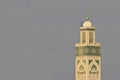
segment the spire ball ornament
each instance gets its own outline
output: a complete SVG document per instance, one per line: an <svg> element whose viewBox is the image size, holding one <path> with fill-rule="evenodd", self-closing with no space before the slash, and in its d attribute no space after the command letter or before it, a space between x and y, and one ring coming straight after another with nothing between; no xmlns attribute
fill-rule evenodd
<svg viewBox="0 0 120 80"><path fill-rule="evenodd" d="M90 20L88 11L86 14L86 21L89 20Z"/></svg>
<svg viewBox="0 0 120 80"><path fill-rule="evenodd" d="M88 11L85 18L85 22L83 23L83 27L93 27L92 21L91 23L89 16L89 15Z"/></svg>

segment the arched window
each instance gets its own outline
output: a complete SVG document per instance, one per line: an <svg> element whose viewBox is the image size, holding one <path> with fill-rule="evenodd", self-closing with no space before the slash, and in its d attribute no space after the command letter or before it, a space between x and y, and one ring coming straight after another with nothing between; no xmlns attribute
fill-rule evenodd
<svg viewBox="0 0 120 80"><path fill-rule="evenodd" d="M86 41L86 36L85 32L82 32L82 42L85 43Z"/></svg>
<svg viewBox="0 0 120 80"><path fill-rule="evenodd" d="M93 43L93 32L89 32L89 43Z"/></svg>

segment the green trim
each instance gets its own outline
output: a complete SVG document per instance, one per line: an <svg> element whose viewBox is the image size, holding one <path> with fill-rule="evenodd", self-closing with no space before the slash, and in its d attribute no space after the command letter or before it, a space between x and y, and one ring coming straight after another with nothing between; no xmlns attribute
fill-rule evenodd
<svg viewBox="0 0 120 80"><path fill-rule="evenodd" d="M84 68L82 64L79 68L79 70L84 70Z"/></svg>
<svg viewBox="0 0 120 80"><path fill-rule="evenodd" d="M91 70L95 70L96 72L97 68L95 65L94 65L92 65Z"/></svg>
<svg viewBox="0 0 120 80"><path fill-rule="evenodd" d="M99 65L99 60L95 60L98 65Z"/></svg>
<svg viewBox="0 0 120 80"><path fill-rule="evenodd" d="M76 47L76 56L84 56L89 55L96 56L100 56L100 46L79 46L81 47Z"/></svg>
<svg viewBox="0 0 120 80"><path fill-rule="evenodd" d="M89 60L89 65L92 61L94 60Z"/></svg>
<svg viewBox="0 0 120 80"><path fill-rule="evenodd" d="M92 29L89 28L85 29L80 29L81 31L86 30L90 30L94 31L96 29Z"/></svg>

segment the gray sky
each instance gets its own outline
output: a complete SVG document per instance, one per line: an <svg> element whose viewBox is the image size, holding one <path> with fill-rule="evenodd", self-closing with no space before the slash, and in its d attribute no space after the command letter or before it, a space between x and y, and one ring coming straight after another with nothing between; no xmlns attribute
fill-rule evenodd
<svg viewBox="0 0 120 80"><path fill-rule="evenodd" d="M115 79L119 80L120 72L120 57L120 30L120 1L118 0L0 0L0 80L74 80L75 76L74 75L75 71L74 67L75 51L74 43L79 42L79 32L80 22L83 17L84 19L85 12L89 10L90 16L90 17L94 25L96 26L97 42L101 42L102 46L101 52L102 56L102 80L111 80Z"/></svg>

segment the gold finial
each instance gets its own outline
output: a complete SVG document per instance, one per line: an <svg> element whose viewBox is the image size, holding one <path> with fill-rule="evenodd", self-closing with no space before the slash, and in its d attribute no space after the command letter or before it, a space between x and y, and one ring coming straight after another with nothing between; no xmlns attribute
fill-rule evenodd
<svg viewBox="0 0 120 80"><path fill-rule="evenodd" d="M86 13L86 19L85 17L86 22L88 20L90 20L88 10Z"/></svg>

